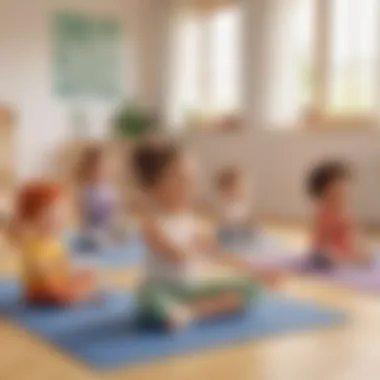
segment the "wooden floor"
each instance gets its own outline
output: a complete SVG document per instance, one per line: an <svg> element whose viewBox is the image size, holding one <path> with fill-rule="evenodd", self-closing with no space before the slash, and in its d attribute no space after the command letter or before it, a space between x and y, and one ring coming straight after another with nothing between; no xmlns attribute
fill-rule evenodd
<svg viewBox="0 0 380 380"><path fill-rule="evenodd" d="M286 281L280 292L299 298L312 300L323 305L336 306L348 311L350 316L349 322L342 326L330 329L287 335L268 340L208 351L202 351L195 354L143 365L136 368L104 373L97 373L37 338L18 328L0 320L0 380L82 380L99 379L158 380L206 380L210 379L229 380L380 380L380 299L317 283L303 279L291 278ZM129 287L136 283L139 273L117 271L102 273L104 282L116 287ZM296 228L270 225L271 230L283 238L285 242L291 246L302 246L304 242L304 231ZM9 255L0 253L1 272L5 275L14 275L17 271L17 262Z"/></svg>

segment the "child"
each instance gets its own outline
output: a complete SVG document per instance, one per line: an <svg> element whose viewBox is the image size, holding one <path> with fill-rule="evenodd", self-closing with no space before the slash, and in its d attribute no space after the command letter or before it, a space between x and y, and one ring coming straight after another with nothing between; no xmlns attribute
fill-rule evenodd
<svg viewBox="0 0 380 380"><path fill-rule="evenodd" d="M314 227L312 233L312 252L311 257L312 265L319 269L330 269L336 266L343 265L357 265L368 263L370 259L368 252L362 243L359 242L354 222L350 214L349 205L349 192L352 178L350 168L342 162L328 162L320 165L313 169L308 180L308 191L315 203Z"/></svg>
<svg viewBox="0 0 380 380"><path fill-rule="evenodd" d="M65 198L62 189L56 184L45 182L32 182L23 187L19 193L16 202L16 208L11 233L12 240L17 245L21 252L24 277L25 295L28 302L33 305L54 306L65 306L84 301L93 295L95 288L95 279L92 273L84 272L73 272L68 258L60 240L60 236L64 221Z"/></svg>
<svg viewBox="0 0 380 380"><path fill-rule="evenodd" d="M110 182L110 163L109 158L101 148L91 148L84 153L79 170L79 182L81 187L79 191L79 206L83 237L82 241L83 247L91 250L95 250L113 239L112 233L116 231L115 226L118 199L116 189Z"/></svg>
<svg viewBox="0 0 380 380"><path fill-rule="evenodd" d="M185 326L193 321L206 319L229 313L240 312L258 293L259 286L257 281L251 281L250 277L260 277L260 274L245 262L221 251L216 244L201 236L197 222L192 212L193 164L190 157L168 143L147 143L136 148L133 160L133 165L136 176L151 203L149 212L142 217L142 234L147 246L147 263L146 280L139 290L139 313L143 320L171 329L177 329ZM226 264L240 271L244 276L236 279L205 281L200 278L200 264L206 255L220 263ZM272 274L262 272L262 280L273 280Z"/></svg>
<svg viewBox="0 0 380 380"><path fill-rule="evenodd" d="M219 195L218 211L217 213L219 221L219 234L221 239L228 241L236 239L238 240L252 237L253 231L253 224L251 212L251 201L248 196L247 188L244 176L242 172L235 168L226 168L217 176L217 188Z"/></svg>

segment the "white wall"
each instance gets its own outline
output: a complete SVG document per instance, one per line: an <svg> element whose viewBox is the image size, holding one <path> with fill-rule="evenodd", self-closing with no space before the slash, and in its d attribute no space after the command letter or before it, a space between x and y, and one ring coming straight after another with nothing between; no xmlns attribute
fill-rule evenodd
<svg viewBox="0 0 380 380"><path fill-rule="evenodd" d="M224 165L234 163L240 165L254 177L257 211L261 213L286 218L302 218L308 215L308 203L303 190L304 173L310 163L329 156L345 158L353 162L358 170L358 189L356 206L360 215L364 220L380 223L380 204L379 200L380 180L380 142L379 133L373 131L351 132L274 131L269 131L263 120L264 101L268 78L267 69L267 32L271 2L279 0L242 0L246 5L244 32L246 37L244 67L244 79L246 99L246 123L240 132L229 134L202 133L183 137L187 144L197 152L202 161L203 177L202 183L207 195L211 195L212 181L216 171ZM52 96L50 20L55 10L65 8L83 10L87 12L112 14L124 22L127 40L126 53L130 47L136 54L131 62L135 67L133 81L138 98L151 107L162 107L163 53L165 49L165 14L169 0L0 0L0 102L5 102L16 108L19 114L19 126L17 144L17 170L20 177L26 177L43 171L47 164L46 155L65 139L70 137L70 119L69 106ZM112 104L91 104L90 116L94 135L104 133ZM127 77L127 88L131 84Z"/></svg>
<svg viewBox="0 0 380 380"><path fill-rule="evenodd" d="M186 142L198 155L202 163L202 171L201 186L208 198L212 198L212 187L215 174L224 166L233 164L239 166L252 176L253 182L253 195L255 200L256 212L261 215L288 220L303 220L308 217L310 204L305 189L305 177L313 164L328 158L342 159L352 163L357 181L357 185L354 199L354 206L360 219L365 222L375 224L380 223L380 137L377 131L349 132L317 132L296 130L292 131L277 131L260 130L252 133L242 132L231 134L200 134L186 137Z"/></svg>
<svg viewBox="0 0 380 380"><path fill-rule="evenodd" d="M308 199L305 192L305 176L312 165L321 160L328 158L337 158L349 161L353 166L357 183L354 201L354 206L360 219L369 223L380 223L380 203L379 199L380 181L380 141L378 132L374 131L351 132L337 131L325 132L299 131L274 132L264 131L258 133L257 146L258 151L260 171L259 175L260 181L259 197L260 211L265 214L285 218L304 219L308 214Z"/></svg>
<svg viewBox="0 0 380 380"><path fill-rule="evenodd" d="M49 155L66 139L72 136L71 124L72 106L69 102L56 98L53 93L52 17L57 10L77 10L92 14L110 15L120 20L125 29L125 73L128 74L132 65L136 64L131 54L137 28L139 24L138 0L35 0L31 1L19 0L0 0L0 103L8 104L17 111L18 125L16 144L16 159L17 175L21 178L32 176L43 172L49 163ZM87 101L85 106L92 136L98 136L105 132L108 118L116 102ZM133 78L126 74L125 87L129 92L133 92Z"/></svg>
<svg viewBox="0 0 380 380"><path fill-rule="evenodd" d="M255 190L254 198L258 211L260 210L259 197L259 184L257 180L259 172L259 152L256 148L257 131L262 122L263 99L260 90L264 85L263 81L266 64L261 53L264 36L263 31L265 26L266 14L265 0L241 0L245 8L243 15L243 31L245 38L243 53L244 57L242 64L243 73L242 78L245 108L245 122L238 131L229 133L205 132L199 131L184 137L187 145L195 151L202 162L202 190L207 197L212 197L214 179L217 172L226 165L237 165L252 177L252 184Z"/></svg>
<svg viewBox="0 0 380 380"><path fill-rule="evenodd" d="M239 164L252 175L254 181L257 213L283 219L304 219L308 216L309 204L305 191L304 181L306 173L312 164L327 158L339 158L352 162L357 176L357 190L355 196L355 208L361 220L371 223L380 223L380 132L371 130L353 131L318 131L294 129L284 130L271 130L264 120L265 106L265 98L270 80L268 72L270 52L268 50L268 43L271 15L271 7L280 0L244 0L246 7L244 30L246 34L245 81L245 88L247 100L246 124L241 132L224 135L202 133L185 138L202 159L203 181L207 194L211 196L211 182L216 170L223 165L233 163Z"/></svg>
<svg viewBox="0 0 380 380"><path fill-rule="evenodd" d="M303 219L308 216L309 208L309 203L305 189L305 176L312 165L324 159L335 158L350 161L356 173L357 184L354 202L354 206L360 219L370 223L380 223L380 205L378 194L380 187L380 131L364 129L355 131L351 130L319 131L303 128L297 128L296 124L293 129L283 130L271 130L269 125L265 122L267 109L264 99L260 105L262 118L257 124L251 124L252 131L251 150L255 150L258 160L256 174L259 185L257 190L259 210L262 214L288 219ZM261 57L262 61L261 71L255 74L262 79L255 88L263 99L268 98L272 83L271 65L273 60L273 50L270 43L273 28L274 12L286 4L285 0L258 0L262 5L261 42L256 45L257 51L250 57ZM253 33L258 33L253 25ZM287 0L289 4L295 0Z"/></svg>

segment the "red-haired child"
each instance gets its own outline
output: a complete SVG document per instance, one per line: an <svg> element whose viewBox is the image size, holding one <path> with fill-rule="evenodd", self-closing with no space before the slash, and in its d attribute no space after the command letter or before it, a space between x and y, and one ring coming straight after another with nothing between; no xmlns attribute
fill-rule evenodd
<svg viewBox="0 0 380 380"><path fill-rule="evenodd" d="M23 276L26 300L33 305L49 305L66 306L83 301L91 297L95 291L95 278L93 274L87 271L75 272L72 267L69 259L61 241L61 233L65 220L65 195L61 187L53 182L30 182L20 189L16 202L16 207L14 219L11 230L11 236L22 254Z"/></svg>

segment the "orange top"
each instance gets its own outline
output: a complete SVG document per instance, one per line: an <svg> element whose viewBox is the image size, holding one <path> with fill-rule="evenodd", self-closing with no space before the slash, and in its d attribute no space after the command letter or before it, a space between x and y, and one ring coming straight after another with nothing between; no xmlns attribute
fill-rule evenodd
<svg viewBox="0 0 380 380"><path fill-rule="evenodd" d="M52 281L60 285L65 286L69 283L69 279L70 275L68 262L65 251L59 240L51 239L45 239L29 236L23 239L21 247L22 258L24 273L24 281L26 294L30 295L42 293L47 291L46 287Z"/></svg>
<svg viewBox="0 0 380 380"><path fill-rule="evenodd" d="M344 255L350 250L350 246L352 239L352 223L348 216L329 210L322 210L317 213L315 220L314 234L313 238L314 246L317 250L322 250L329 247L343 255Z"/></svg>

